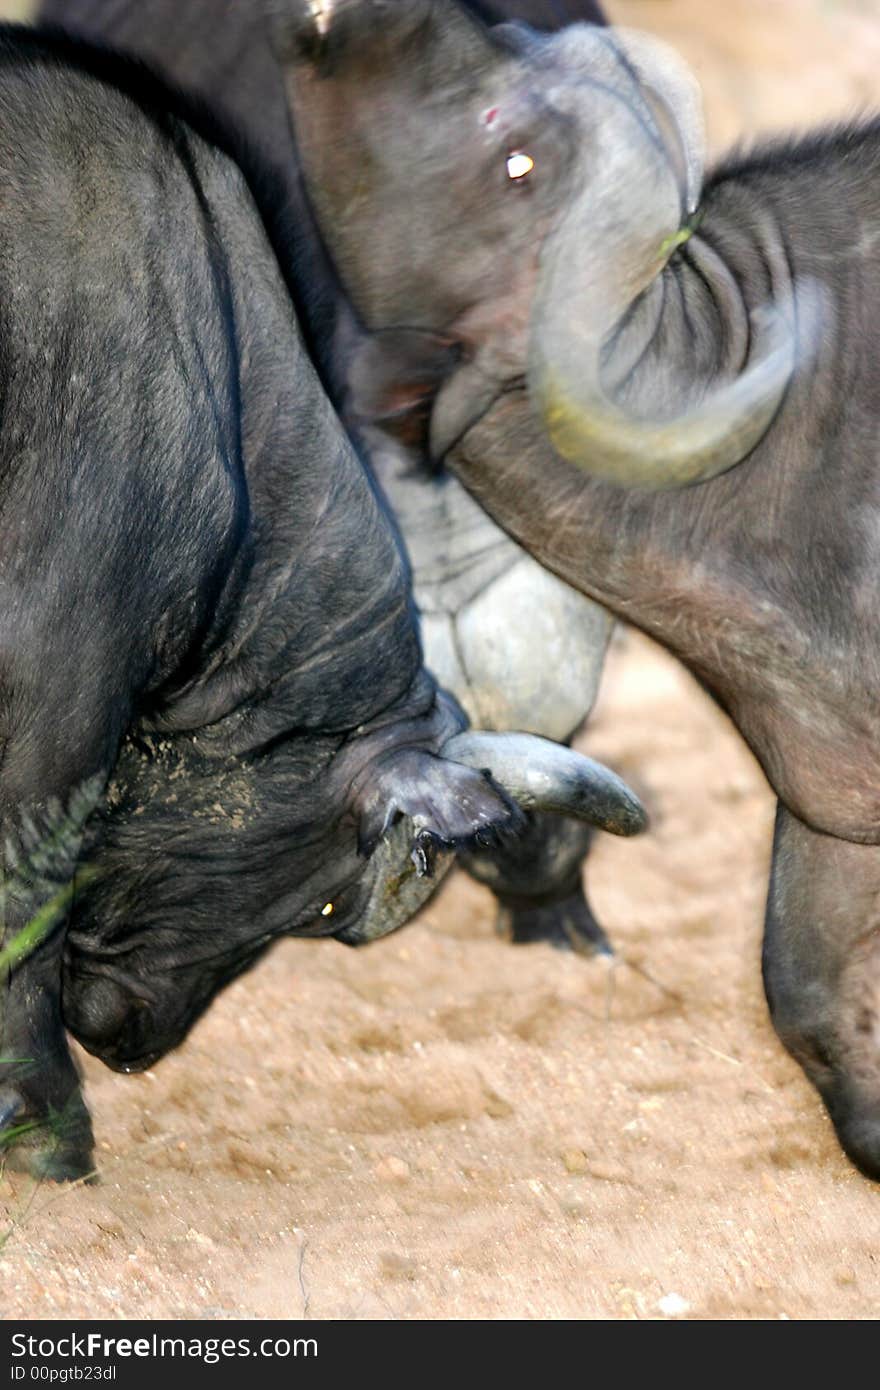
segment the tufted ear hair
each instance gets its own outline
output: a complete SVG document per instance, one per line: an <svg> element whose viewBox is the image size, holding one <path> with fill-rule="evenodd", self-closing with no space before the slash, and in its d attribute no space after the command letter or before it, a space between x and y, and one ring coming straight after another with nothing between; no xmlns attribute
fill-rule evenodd
<svg viewBox="0 0 880 1390"><path fill-rule="evenodd" d="M411 414L431 401L447 377L460 362L462 348L454 337L418 329L396 328L365 335L349 358L349 403L354 414L363 421L387 424Z"/></svg>
<svg viewBox="0 0 880 1390"><path fill-rule="evenodd" d="M424 465L428 459L431 412L438 392L462 359L462 346L454 337L418 329L395 328L363 336L349 357L347 411L359 425L378 425L407 449L416 461Z"/></svg>

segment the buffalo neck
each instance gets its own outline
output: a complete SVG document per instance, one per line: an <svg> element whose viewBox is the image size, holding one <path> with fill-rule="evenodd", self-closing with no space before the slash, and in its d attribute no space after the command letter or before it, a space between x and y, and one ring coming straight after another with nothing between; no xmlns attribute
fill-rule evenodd
<svg viewBox="0 0 880 1390"><path fill-rule="evenodd" d="M551 452L524 393L508 394L463 440L450 462L462 480L503 527L550 569L675 652L731 714L783 802L806 822L845 839L880 842L880 643L877 626L880 574L880 486L876 405L880 395L880 356L870 348L880 305L880 186L876 177L880 130L866 126L724 165L707 183L694 234L672 257L655 284L606 344L606 371L626 399L643 400L652 378L709 384L734 374L748 355L748 317L801 276L820 281L827 301L822 336L760 443L740 465L708 483L664 493L624 490L591 478Z"/></svg>

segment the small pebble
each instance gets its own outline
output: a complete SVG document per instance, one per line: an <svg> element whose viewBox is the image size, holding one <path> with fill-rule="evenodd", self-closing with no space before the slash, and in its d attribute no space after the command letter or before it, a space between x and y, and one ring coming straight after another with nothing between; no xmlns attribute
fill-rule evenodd
<svg viewBox="0 0 880 1390"><path fill-rule="evenodd" d="M214 1241L208 1236L190 1227L186 1233L186 1240L204 1247L214 1247Z"/></svg>
<svg viewBox="0 0 880 1390"><path fill-rule="evenodd" d="M380 1265L382 1273L386 1279L397 1281L414 1281L418 1276L419 1271L417 1263L408 1257L391 1251L380 1254Z"/></svg>
<svg viewBox="0 0 880 1390"><path fill-rule="evenodd" d="M510 1117L514 1112L513 1108L508 1101L486 1086L484 1104L485 1112L492 1118L498 1119Z"/></svg>
<svg viewBox="0 0 880 1390"><path fill-rule="evenodd" d="M658 1300L657 1308L664 1316L673 1317L684 1316L690 1309L690 1305L683 1297L673 1291L664 1295Z"/></svg>
<svg viewBox="0 0 880 1390"><path fill-rule="evenodd" d="M621 1165L612 1161L593 1161L587 1163L587 1172L593 1177L599 1180L613 1182L626 1182L630 1179L627 1170Z"/></svg>
<svg viewBox="0 0 880 1390"><path fill-rule="evenodd" d="M375 1176L381 1181L401 1181L409 1178L411 1169L408 1163L396 1156L389 1156L380 1160L373 1169Z"/></svg>
<svg viewBox="0 0 880 1390"><path fill-rule="evenodd" d="M563 1152L562 1159L564 1166L569 1173L574 1174L582 1174L588 1171L588 1160L586 1155L582 1149L572 1148Z"/></svg>

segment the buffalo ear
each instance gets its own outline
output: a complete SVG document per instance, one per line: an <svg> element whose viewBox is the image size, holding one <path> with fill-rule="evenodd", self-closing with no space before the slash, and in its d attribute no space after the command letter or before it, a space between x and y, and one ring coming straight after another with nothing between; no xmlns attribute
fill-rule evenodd
<svg viewBox="0 0 880 1390"><path fill-rule="evenodd" d="M410 447L421 447L425 445L428 422L435 397L446 379L460 362L462 345L452 337L418 329L399 328L380 331L363 338L349 360L347 378L349 389L348 406L356 420L377 424Z"/></svg>

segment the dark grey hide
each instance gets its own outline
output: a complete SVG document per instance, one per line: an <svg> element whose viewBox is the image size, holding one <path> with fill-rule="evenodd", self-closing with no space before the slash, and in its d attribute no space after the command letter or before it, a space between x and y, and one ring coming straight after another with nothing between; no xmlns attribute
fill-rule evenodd
<svg viewBox="0 0 880 1390"><path fill-rule="evenodd" d="M299 178L280 69L271 49L262 6L249 0L230 0L219 11L215 0L45 0L38 17L148 59L181 86L229 112L248 134L256 164L287 203L289 221L295 225L301 303L313 353L331 390L365 445L373 471L394 509L410 559L426 662L440 684L454 693L472 721L483 728L528 730L567 743L586 719L596 695L611 625L607 612L541 568L487 516L448 472L415 465L412 451L394 438L392 421L362 423L357 393L347 375L347 363L361 334L316 235L307 236L312 221ZM462 856L471 873L494 889L500 902L500 924L516 942L545 939L586 952L611 949L584 896L581 867L593 833L588 825L532 814L530 829L514 848ZM553 29L576 20L603 21L599 7L588 0L566 3L509 0L469 7L487 20L522 19L539 28Z"/></svg>
<svg viewBox="0 0 880 1390"><path fill-rule="evenodd" d="M0 550L0 822L5 850L3 941L9 948L80 862L83 868L65 939L64 914L2 978L0 1132L19 1141L15 1161L46 1177L80 1176L91 1169L91 1128L60 1021L63 954L67 1023L86 1046L120 1069L143 1068L177 1043L222 985L246 968L280 933L368 940L406 921L431 890L431 863L448 864L452 851L517 829L519 812L483 769L492 767L526 803L637 827L642 811L618 781L568 751L461 733L464 718L423 671L405 564L388 520L313 370L266 226L220 131L138 69L78 44L0 29L0 506L3 522ZM82 839L62 808L108 785Z"/></svg>
<svg viewBox="0 0 880 1390"><path fill-rule="evenodd" d="M520 544L567 582L659 639L712 690L755 752L780 799L767 918L764 970L771 1010L781 1037L822 1093L847 1153L865 1173L880 1177L880 487L880 343L880 126L868 122L728 160L703 179L698 99L688 75L660 46L578 28L545 40L521 30L483 32L456 7L414 3L392 24L381 5L341 0L328 33L316 40L294 4L279 0L279 32L307 182L334 262L376 340L367 372L378 408L411 382L402 366L399 329L423 329L422 368L437 345L432 394L426 403L431 439L475 497ZM512 188L504 166L512 150L528 152L534 171ZM456 209L452 233L431 240L445 207ZM355 168L364 171L355 200L345 198ZM379 359L398 337L384 380Z"/></svg>

